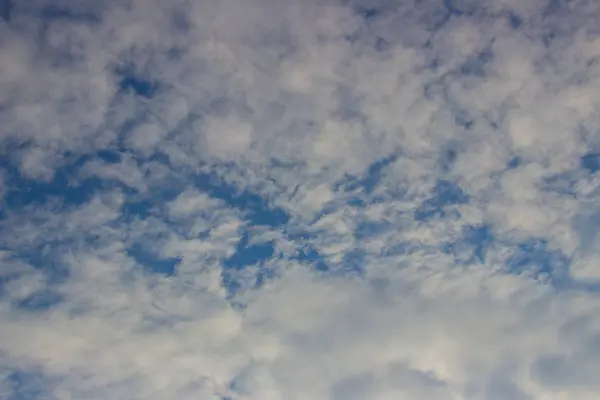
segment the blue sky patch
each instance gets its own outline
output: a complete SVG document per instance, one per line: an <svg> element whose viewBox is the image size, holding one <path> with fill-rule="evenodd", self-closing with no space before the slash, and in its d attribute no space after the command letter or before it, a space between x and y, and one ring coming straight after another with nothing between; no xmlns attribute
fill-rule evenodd
<svg viewBox="0 0 600 400"><path fill-rule="evenodd" d="M518 29L522 26L523 22L522 18L516 13L512 11L507 12L507 17L510 27L514 29Z"/></svg>
<svg viewBox="0 0 600 400"><path fill-rule="evenodd" d="M14 5L16 4L16 0L0 0L0 18L2 18L6 23L10 22Z"/></svg>
<svg viewBox="0 0 600 400"><path fill-rule="evenodd" d="M64 250L64 244L58 241L51 241L44 244L45 245L19 249L14 252L13 259L21 261L43 272L49 285L51 285L63 282L70 276L70 270L62 263L56 259L55 252Z"/></svg>
<svg viewBox="0 0 600 400"><path fill-rule="evenodd" d="M472 55L467 58L460 68L460 72L462 75L482 77L485 77L486 73L486 68L488 64L492 61L493 57L493 52L490 46L482 51Z"/></svg>
<svg viewBox="0 0 600 400"><path fill-rule="evenodd" d="M446 149L441 152L440 158L438 162L441 172L446 173L450 171L455 163L458 157L458 151L455 145L449 145Z"/></svg>
<svg viewBox="0 0 600 400"><path fill-rule="evenodd" d="M292 260L296 260L302 263L306 263L309 267L314 269L315 271L324 272L328 271L328 267L326 262L324 258L315 248L310 245L308 245L301 248L298 252L297 256L291 258Z"/></svg>
<svg viewBox="0 0 600 400"><path fill-rule="evenodd" d="M147 200L138 200L130 201L128 200L123 203L122 208L122 215L126 218L133 218L146 219L150 215L152 210L154 206L154 202L146 199Z"/></svg>
<svg viewBox="0 0 600 400"><path fill-rule="evenodd" d="M368 220L366 221L358 221L356 228L354 232L356 239L360 240L375 237L391 228L391 224L387 221L375 220Z"/></svg>
<svg viewBox="0 0 600 400"><path fill-rule="evenodd" d="M367 195L372 194L379 184L385 169L397 160L397 155L390 155L390 156L383 158L372 163L365 172L363 176L348 175L334 186L334 190L342 190L346 192L356 192L362 190Z"/></svg>
<svg viewBox="0 0 600 400"><path fill-rule="evenodd" d="M569 260L566 255L557 250L549 249L547 242L542 239L531 239L523 243L516 245L513 253L506 262L507 267L509 272L517 274L524 274L528 276L537 277L541 274L546 275L554 275L558 278L564 273L564 269L568 266Z"/></svg>
<svg viewBox="0 0 600 400"><path fill-rule="evenodd" d="M249 245L250 236L248 232L244 232L240 241L236 247L236 251L231 257L224 261L224 266L228 268L239 269L244 268L245 266L257 264L267 260L273 256L275 252L274 243L272 242Z"/></svg>
<svg viewBox="0 0 600 400"><path fill-rule="evenodd" d="M119 84L122 91L131 91L137 95L148 99L153 97L158 87L156 83L146 79L130 74L124 74L121 78Z"/></svg>
<svg viewBox="0 0 600 400"><path fill-rule="evenodd" d="M471 1L459 0L443 0L444 5L446 9L450 14L458 16L465 15L471 15L475 10L476 2Z"/></svg>
<svg viewBox="0 0 600 400"><path fill-rule="evenodd" d="M48 388L48 384L41 371L35 370L28 370L18 369L9 373L7 380L8 386L11 390L11 395L5 400L33 400L46 398L45 393Z"/></svg>
<svg viewBox="0 0 600 400"><path fill-rule="evenodd" d="M364 271L364 265L366 257L364 252L358 249L354 249L344 254L340 265L336 268L336 272L340 272L342 276L354 275L352 276L361 275Z"/></svg>
<svg viewBox="0 0 600 400"><path fill-rule="evenodd" d="M249 223L253 225L263 225L276 227L286 224L290 218L282 208L270 206L268 202L260 196L245 189L240 189L227 183L222 181L216 174L197 174L194 180L195 185L198 189L205 192L211 196L221 200L230 206L239 210L244 213Z"/></svg>
<svg viewBox="0 0 600 400"><path fill-rule="evenodd" d="M444 217L446 214L445 208L449 206L467 203L469 200L468 195L456 184L447 180L438 180L433 190L431 197L424 201L417 209L414 214L415 221L426 221L435 217Z"/></svg>
<svg viewBox="0 0 600 400"><path fill-rule="evenodd" d="M105 180L94 177L82 179L78 178L78 174L82 166L88 161L97 159L110 163L117 163L120 159L120 154L110 150L103 150L91 155L81 156L74 161L56 169L53 178L49 182L28 178L21 175L17 169L4 162L4 172L6 176L6 193L4 197L5 205L13 210L30 205L42 206L54 200L64 207L86 204L95 194L112 187L120 187L126 190L130 190L119 182L111 180Z"/></svg>
<svg viewBox="0 0 600 400"><path fill-rule="evenodd" d="M553 175L545 178L540 182L539 186L540 190L547 191L566 196L576 196L576 186L578 178L573 172L562 173Z"/></svg>
<svg viewBox="0 0 600 400"><path fill-rule="evenodd" d="M381 10L377 8L373 7L360 7L358 10L358 14L360 15L367 20L373 19L380 15L381 14Z"/></svg>
<svg viewBox="0 0 600 400"><path fill-rule="evenodd" d="M514 169L522 165L523 161L522 160L519 156L511 156L508 160L506 165L506 169L509 170Z"/></svg>
<svg viewBox="0 0 600 400"><path fill-rule="evenodd" d="M486 225L478 226L473 226L469 225L462 228L462 234L460 239L445 246L445 251L449 253L454 254L458 261L468 264L476 262L477 263L484 263L487 250L494 242L494 237L490 227Z"/></svg>
<svg viewBox="0 0 600 400"><path fill-rule="evenodd" d="M236 246L235 253L227 259L223 261L223 268L221 276L222 284L226 289L229 297L233 296L241 287L245 286L240 280L244 275L247 279L247 271L242 271L248 268L252 267L254 284L252 285L258 286L262 285L267 280L273 276L271 271L263 266L263 263L272 258L275 254L274 242L261 243L255 244L249 244L250 240L250 233L245 230L240 240Z"/></svg>
<svg viewBox="0 0 600 400"><path fill-rule="evenodd" d="M56 22L56 23L69 21L92 24L99 23L101 18L88 11L88 12L75 11L71 8L54 5L46 5L41 11L41 17L44 21L51 22Z"/></svg>
<svg viewBox="0 0 600 400"><path fill-rule="evenodd" d="M596 173L600 168L600 153L589 153L581 157L580 162L581 167L591 173Z"/></svg>
<svg viewBox="0 0 600 400"><path fill-rule="evenodd" d="M127 251L128 256L132 257L139 265L143 266L146 271L150 273L163 275L168 277L175 275L177 266L181 261L181 259L177 257L161 258L152 252L144 246L133 244Z"/></svg>
<svg viewBox="0 0 600 400"><path fill-rule="evenodd" d="M46 289L34 293L26 298L19 301L14 305L19 309L34 312L41 312L46 311L59 304L63 299L62 295L50 289Z"/></svg>

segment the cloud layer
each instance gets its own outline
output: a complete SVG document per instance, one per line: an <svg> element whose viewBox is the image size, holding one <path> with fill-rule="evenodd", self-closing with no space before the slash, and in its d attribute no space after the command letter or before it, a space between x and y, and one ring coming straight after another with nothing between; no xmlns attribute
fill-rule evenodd
<svg viewBox="0 0 600 400"><path fill-rule="evenodd" d="M249 1L1 1L0 46L0 397L10 399L160 399L267 400L285 399L596 400L600 394L600 275L597 226L600 219L600 113L600 34L597 30L600 7L591 1L305 1L301 2Z"/></svg>

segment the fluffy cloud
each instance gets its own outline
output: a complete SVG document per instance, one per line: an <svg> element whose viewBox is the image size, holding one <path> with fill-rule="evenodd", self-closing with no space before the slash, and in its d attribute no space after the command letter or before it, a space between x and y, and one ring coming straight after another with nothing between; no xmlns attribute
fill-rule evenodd
<svg viewBox="0 0 600 400"><path fill-rule="evenodd" d="M0 321L0 397L11 399L324 399L573 400L597 399L600 391L595 372L600 369L600 253L596 250L599 201L600 142L597 136L600 74L597 23L598 7L592 2L493 1L337 2L312 1L295 4L267 1L186 2L132 1L81 2L36 0L3 3L12 10L0 25Z"/></svg>

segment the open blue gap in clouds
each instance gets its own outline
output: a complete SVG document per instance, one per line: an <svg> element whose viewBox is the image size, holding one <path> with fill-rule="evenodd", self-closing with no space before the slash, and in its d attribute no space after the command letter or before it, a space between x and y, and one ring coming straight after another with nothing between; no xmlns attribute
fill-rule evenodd
<svg viewBox="0 0 600 400"><path fill-rule="evenodd" d="M66 271L60 271L51 266L43 268L46 270L51 270L49 274L48 283L45 287L30 294L23 298L13 299L10 306L17 310L32 312L42 312L50 309L60 303L63 299L62 295L55 290L53 284L59 280L58 276L67 276ZM16 274L4 275L0 276L0 299L4 299L7 293L7 287L12 284L17 280L27 278L21 274Z"/></svg>
<svg viewBox="0 0 600 400"><path fill-rule="evenodd" d="M75 21L90 24L102 22L100 18L89 5L84 9L78 4L75 2L72 3L68 2L61 2L64 4L58 4L47 4L42 7L40 15L41 19L48 23L52 22ZM16 5L17 1L13 0ZM26 3L21 1L20 3Z"/></svg>
<svg viewBox="0 0 600 400"><path fill-rule="evenodd" d="M231 257L224 261L224 266L228 268L239 269L245 266L259 263L273 256L275 251L273 242L264 243L249 245L250 234L246 231L243 234L241 239L236 246L236 252Z"/></svg>
<svg viewBox="0 0 600 400"><path fill-rule="evenodd" d="M41 371L34 369L28 370L14 370L9 373L4 383L12 392L8 398L2 400L28 400L41 399L45 398L43 394L47 392L49 383Z"/></svg>
<svg viewBox="0 0 600 400"><path fill-rule="evenodd" d="M50 309L57 305L63 301L63 297L61 294L54 291L50 288L47 288L40 291L34 293L26 298L19 301L12 305L17 309L30 311L35 312L42 312Z"/></svg>
<svg viewBox="0 0 600 400"><path fill-rule="evenodd" d="M151 80L144 79L134 74L122 71L117 74L121 76L119 88L124 92L131 91L136 95L146 98L152 98L158 89L158 85L150 81Z"/></svg>
<svg viewBox="0 0 600 400"><path fill-rule="evenodd" d="M233 297L243 284L240 279L245 273L244 269L251 266L255 267L256 271L253 277L254 281L253 287L261 286L267 280L272 277L271 271L267 268L263 266L264 262L274 256L275 252L274 242L270 241L265 243L249 244L250 240L250 232L244 231L240 240L236 246L235 253L223 262L223 268L221 277L223 286L225 287L228 297Z"/></svg>
<svg viewBox="0 0 600 400"><path fill-rule="evenodd" d="M287 223L289 217L283 209L270 206L267 200L256 194L244 189L242 190L226 182L215 173L197 173L191 177L195 188L213 197L222 201L228 206L240 211L250 226L268 226L277 228ZM258 265L274 255L274 243L249 245L249 234L246 230L237 246L234 254L223 263L224 267L222 281L230 297L239 289L240 285L236 280L236 271L240 271L249 266ZM139 263L143 265L151 272L164 274L168 276L176 274L176 267L180 261L178 258L159 259L145 248L137 246L129 250L129 254ZM155 203L167 201L175 197L176 193L169 191L169 193L153 193L152 197L153 201L147 200L125 203L124 211L140 218L145 218ZM259 269L256 279L258 284L270 276L267 270Z"/></svg>
<svg viewBox="0 0 600 400"><path fill-rule="evenodd" d="M581 168L593 174L600 170L600 153L588 153L581 157L580 162Z"/></svg>
<svg viewBox="0 0 600 400"><path fill-rule="evenodd" d="M157 205L173 199L181 191L170 188L162 188L152 191L150 198L138 198L133 190L115 181L109 181L97 178L76 179L79 170L87 162L96 159L109 163L118 163L121 159L121 153L111 150L103 150L91 155L83 156L57 170L52 180L48 182L39 181L21 176L16 168L10 166L8 162L3 163L7 181L8 190L5 196L4 205L13 211L28 206L45 207L52 203L60 209L84 205L96 194L106 189L117 186L122 188L126 196L122 211L122 218L136 218L145 219ZM241 190L225 182L213 173L200 173L193 176L194 186L214 198L222 200L229 206L240 210L251 226L265 225L278 228L288 222L289 217L283 209L270 207L265 199L246 190ZM234 255L224 263L226 269L225 276L226 285L233 294L235 283L230 269L242 269L246 266L260 263L273 255L273 244L247 246L248 238L247 233L238 246ZM144 245L134 244L126 252L148 272L171 276L176 275L176 268L180 261L179 258L160 258ZM60 298L51 292L36 293L18 306L33 309L46 309L59 302ZM43 254L41 248L20 256L23 260L48 272L52 265L48 254ZM262 271L256 279L263 280L268 277L268 273ZM61 271L63 277L68 275L68 271Z"/></svg>
<svg viewBox="0 0 600 400"><path fill-rule="evenodd" d="M0 0L0 18L2 18L6 23L10 22L13 8L16 2L15 0Z"/></svg>
<svg viewBox="0 0 600 400"><path fill-rule="evenodd" d="M298 261L301 263L306 264L311 267L316 271L321 272L325 272L329 269L326 262L324 257L311 245L307 245L300 249L297 255L290 259Z"/></svg>
<svg viewBox="0 0 600 400"><path fill-rule="evenodd" d="M447 214L447 208L450 206L468 203L470 197L457 184L448 180L438 180L435 185L429 198L422 202L414 212L414 219L418 221L425 222L435 217L444 218Z"/></svg>
<svg viewBox="0 0 600 400"><path fill-rule="evenodd" d="M56 169L53 178L48 182L25 177L19 173L18 169L10 164L6 158L0 160L0 167L6 177L5 185L6 191L4 198L4 207L14 210L29 205L41 206L46 205L53 200L57 200L62 207L75 206L85 204L97 193L109 187L122 186L119 182L102 180L95 177L81 179L77 178L79 170L85 163L94 159L98 159L108 163L117 163L120 159L120 154L109 150L103 150L92 154L82 156Z"/></svg>
<svg viewBox="0 0 600 400"><path fill-rule="evenodd" d="M461 75L466 76L472 76L485 77L486 73L486 68L493 59L493 52L490 45L482 51L468 57L465 62L461 65L459 70Z"/></svg>
<svg viewBox="0 0 600 400"><path fill-rule="evenodd" d="M381 180L386 169L398 159L398 155L394 154L380 159L372 163L366 170L362 176L350 175L345 176L334 184L332 190L339 191L355 195L347 199L346 204L351 206L360 207L365 206L367 203L376 202L377 198L371 198L376 189L380 184ZM316 216L321 217L321 213Z"/></svg>
<svg viewBox="0 0 600 400"><path fill-rule="evenodd" d="M275 227L279 227L286 224L289 220L289 216L282 208L270 206L267 200L258 195L247 190L238 188L224 181L216 173L199 173L194 178L194 186L214 198L221 200L230 206L239 210L244 213L247 220L251 225L261 225Z"/></svg>
<svg viewBox="0 0 600 400"><path fill-rule="evenodd" d="M42 182L21 177L9 166L4 166L9 178L7 182L9 189L5 198L6 206L17 208L32 204L43 205L52 199L58 199L64 206L84 204L97 192L105 188L107 183L95 178L76 183L70 180L85 162L96 157L107 163L118 163L121 158L119 152L105 150L79 158L73 163L58 169L51 182ZM266 200L257 195L225 183L215 174L197 174L194 179L197 188L245 213L251 225L265 225L276 227L285 225L290 217L282 209L270 207ZM232 296L236 289L235 271L251 265L258 265L275 255L273 243L248 245L248 235L246 232L236 249L236 253L224 262L225 269L223 281ZM441 179L436 184L431 196L421 204L414 214L415 220L426 221L436 216L444 218L446 206L468 202L468 197L456 184ZM466 261L484 262L486 248L494 241L487 227L465 227L462 240L448 245L445 250L454 253L467 251L471 254ZM383 169L396 160L396 156L391 156L373 163L362 177L349 177L337 188L346 191L358 191L369 196L379 184ZM175 274L179 258L161 259L139 245L133 245L127 253L150 272L171 276ZM550 272L549 266L554 260L544 251L526 244L519 246L523 254L514 256L510 263L512 272L519 273L537 262L540 272ZM160 195L152 200L126 201L123 210L124 215L130 214L142 218L146 218L154 201L163 201L175 197L175 192L168 195ZM60 301L59 297L49 291L35 294L21 303L20 308L45 309ZM309 246L301 249L295 259L312 264L315 269L323 272L328 269L323 257L313 248ZM338 271L359 272L362 254L351 252L343 258L344 266ZM582 157L582 166L595 172L599 164L596 154ZM356 234L365 236L374 235L380 226L362 226ZM456 157L455 151L450 149L442 164L451 164ZM268 271L258 270L257 283L269 278ZM23 258L36 259L33 253ZM48 265L46 259L41 264Z"/></svg>
<svg viewBox="0 0 600 400"><path fill-rule="evenodd" d="M490 226L486 225L475 226L467 225L462 228L461 236L458 240L444 246L444 252L454 255L456 261L465 264L480 263L484 263L486 259L486 253L490 246L492 246L495 239Z"/></svg>
<svg viewBox="0 0 600 400"><path fill-rule="evenodd" d="M248 218L251 225L269 225L275 227L284 225L289 218L283 210L269 208L264 200L260 196L243 191L241 193L233 187L223 183L214 175L205 174L197 177L197 186L213 196L243 211L249 211ZM246 230L236 248L236 251L229 259L225 260L222 281L231 297L240 288L240 283L236 282L235 273L249 266L259 266L257 277L257 284L263 283L270 276L268 269L259 267L262 263L275 255L274 242L249 245L249 234ZM325 259L315 248L308 244L299 249L297 254L289 259L309 264L315 271L322 273L341 274L353 274L360 273L363 268L364 254L357 250L345 254L340 265L334 271L329 268ZM381 180L382 171L397 159L397 155L391 155L375 162L368 168L363 177L348 176L336 186L336 189L346 192L358 192L358 195L371 195ZM369 231L369 227L365 226L360 230L364 234L375 234Z"/></svg>
<svg viewBox="0 0 600 400"><path fill-rule="evenodd" d="M57 211L63 210L68 207L75 207L87 203L95 193L115 184L114 182L103 182L94 178L76 182L76 173L85 162L95 157L110 162L115 156L103 151L96 154L79 157L73 162L57 169L52 180L48 182L35 180L22 176L6 156L0 159L0 167L5 178L5 188L6 192L2 200L2 209L8 212L23 210L28 213L31 209L50 207ZM67 279L69 275L68 269L57 260L54 253L57 248L62 248L65 244L58 238L50 237L48 242L16 248L1 248L8 251L13 261L21 261L43 272L47 285L42 289L16 301L11 305L18 309L30 311L44 311L61 302L62 298L54 289L55 285ZM19 273L8 276L4 276L0 282L0 295L4 297L6 285L22 277ZM0 232L6 238L10 238L10 232L14 227L10 225L10 221L4 220Z"/></svg>
<svg viewBox="0 0 600 400"><path fill-rule="evenodd" d="M560 251L551 249L545 239L531 239L516 245L513 252L506 262L507 267L509 272L516 274L524 274L536 278L545 276L550 277L553 282L560 285L570 261L568 257Z"/></svg>
<svg viewBox="0 0 600 400"><path fill-rule="evenodd" d="M221 200L228 206L240 211L250 227L265 226L280 230L289 220L289 215L281 208L271 206L267 200L260 196L245 189L238 188L226 182L214 172L196 174L193 178L194 186L199 190L206 193L212 197ZM246 267L254 266L256 271L254 276L255 282L254 286L259 286L272 277L272 272L261 265L276 254L273 242L249 245L250 234L247 230L242 233L242 237L236 246L235 253L223 262L223 269L221 277L222 284L226 290L228 298L232 298L243 285L240 276L247 276Z"/></svg>
<svg viewBox="0 0 600 400"><path fill-rule="evenodd" d="M182 260L177 257L162 258L151 250L146 247L139 244L135 244L127 249L127 255L132 258L148 272L156 274L161 274L168 277L176 274L176 268Z"/></svg>
<svg viewBox="0 0 600 400"><path fill-rule="evenodd" d="M53 253L53 247L48 244L27 250L18 249L12 252L12 261L20 261L25 263L42 272L43 272L45 283L43 287L25 297L13 301L11 306L20 310L32 312L42 312L50 309L62 302L63 298L61 294L56 290L56 285L64 282L69 276L69 270L61 263L56 258ZM6 295L6 287L19 279L24 279L28 277L19 272L15 274L3 275L0 278L0 299Z"/></svg>
<svg viewBox="0 0 600 400"><path fill-rule="evenodd" d="M228 293L228 297L233 297L243 284L240 280L240 276L247 278L247 268L252 267L254 273L253 277L255 281L253 287L259 287L274 276L273 271L263 264L271 258L281 256L276 253L274 241L254 244L249 244L251 234L246 230L242 235L241 239L236 246L235 253L223 262L222 283ZM334 269L329 266L324 256L317 251L312 245L307 244L300 248L296 254L287 258L291 261L296 261L302 264L318 273L332 276L354 274L360 274L363 269L364 254L358 250L350 251L344 255L340 264Z"/></svg>

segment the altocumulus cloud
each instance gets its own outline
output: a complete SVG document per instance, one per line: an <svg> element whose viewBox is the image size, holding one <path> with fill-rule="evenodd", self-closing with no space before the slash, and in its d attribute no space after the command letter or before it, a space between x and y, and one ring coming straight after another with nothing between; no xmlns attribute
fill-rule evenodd
<svg viewBox="0 0 600 400"><path fill-rule="evenodd" d="M291 399L590 400L600 399L600 234L600 39L598 2L581 0L276 1L45 0L1 1L0 34L0 399L138 399L287 400Z"/></svg>

